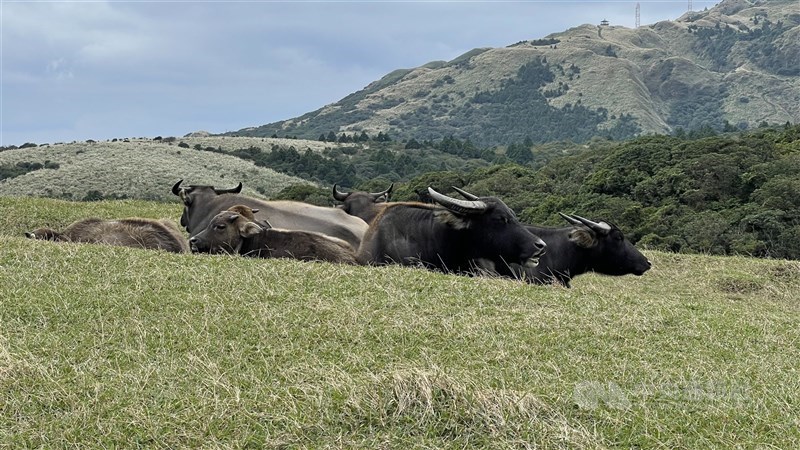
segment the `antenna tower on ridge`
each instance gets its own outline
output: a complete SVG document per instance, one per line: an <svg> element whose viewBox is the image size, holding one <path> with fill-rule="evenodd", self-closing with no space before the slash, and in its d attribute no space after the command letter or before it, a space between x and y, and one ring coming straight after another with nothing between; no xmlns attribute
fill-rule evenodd
<svg viewBox="0 0 800 450"><path fill-rule="evenodd" d="M689 12L693 11L692 0L688 0L688 10Z"/></svg>
<svg viewBox="0 0 800 450"><path fill-rule="evenodd" d="M640 5L637 1L635 9L635 28L639 28L640 24Z"/></svg>

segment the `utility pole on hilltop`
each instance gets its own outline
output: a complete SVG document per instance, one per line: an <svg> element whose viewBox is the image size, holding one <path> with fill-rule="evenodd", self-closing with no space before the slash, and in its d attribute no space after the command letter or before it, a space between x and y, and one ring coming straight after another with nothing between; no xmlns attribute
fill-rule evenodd
<svg viewBox="0 0 800 450"><path fill-rule="evenodd" d="M637 1L635 9L635 28L639 28L640 24L640 5Z"/></svg>

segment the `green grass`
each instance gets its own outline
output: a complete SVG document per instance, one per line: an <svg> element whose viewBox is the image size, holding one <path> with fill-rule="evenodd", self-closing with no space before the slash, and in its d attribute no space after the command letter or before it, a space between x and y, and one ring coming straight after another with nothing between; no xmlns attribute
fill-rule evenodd
<svg viewBox="0 0 800 450"><path fill-rule="evenodd" d="M530 286L508 280L458 277L399 267L372 268L220 256L181 255L134 249L31 241L18 236L32 219L67 222L60 214L94 215L119 211L118 216L178 217L179 205L140 202L65 203L41 199L1 199L0 234L0 447L308 448L797 448L800 444L799 402L800 330L798 326L799 262L647 252L655 267L643 277L612 278L589 275L574 280L572 289Z"/></svg>

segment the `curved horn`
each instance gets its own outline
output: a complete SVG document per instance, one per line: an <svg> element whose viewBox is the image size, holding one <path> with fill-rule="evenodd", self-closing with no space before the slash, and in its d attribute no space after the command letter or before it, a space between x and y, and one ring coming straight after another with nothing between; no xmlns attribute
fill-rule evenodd
<svg viewBox="0 0 800 450"><path fill-rule="evenodd" d="M214 189L214 192L219 195L220 194L233 193L237 193L241 192L242 186L242 182L239 182L238 186L234 188L228 189Z"/></svg>
<svg viewBox="0 0 800 450"><path fill-rule="evenodd" d="M375 193L370 193L370 196L372 196L373 200L377 200L379 198L385 195L387 202L389 198L394 184L393 182L389 187L389 188L381 192Z"/></svg>
<svg viewBox="0 0 800 450"><path fill-rule="evenodd" d="M576 219L591 229L601 234L606 235L611 231L611 227L607 223L603 222L598 223L582 217L576 215L572 215L573 218Z"/></svg>
<svg viewBox="0 0 800 450"><path fill-rule="evenodd" d="M470 193L467 192L455 186L450 186L466 199L472 201L480 200L479 199L479 197Z"/></svg>
<svg viewBox="0 0 800 450"><path fill-rule="evenodd" d="M182 184L183 178L173 185L172 189L172 193L177 196L181 195L180 194L181 189L180 186Z"/></svg>
<svg viewBox="0 0 800 450"><path fill-rule="evenodd" d="M451 211L464 214L478 214L483 212L488 208L485 202L477 200L473 201L469 201L452 198L437 192L430 187L428 187L428 192L434 201Z"/></svg>
<svg viewBox="0 0 800 450"><path fill-rule="evenodd" d="M334 184L333 186L333 190L332 194L334 199L338 201L345 201L350 194L351 193L345 193L338 190L337 185L338 184Z"/></svg>
<svg viewBox="0 0 800 450"><path fill-rule="evenodd" d="M559 212L558 214L566 221L571 224L574 225L580 225L583 223L578 220L568 215L562 214L564 213Z"/></svg>

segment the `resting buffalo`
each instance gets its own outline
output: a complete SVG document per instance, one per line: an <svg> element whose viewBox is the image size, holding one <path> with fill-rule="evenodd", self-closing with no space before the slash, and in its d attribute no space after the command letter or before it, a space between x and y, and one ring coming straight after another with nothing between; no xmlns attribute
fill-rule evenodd
<svg viewBox="0 0 800 450"><path fill-rule="evenodd" d="M308 261L325 261L341 263L356 264L355 250L345 241L315 232L275 229L267 221L257 221L254 214L256 211L244 205L236 205L212 218L205 229L188 240L193 252L240 254L246 256L266 258L290 258Z"/></svg>
<svg viewBox="0 0 800 450"><path fill-rule="evenodd" d="M336 184L333 185L333 198L338 201L344 203L339 207L348 214L358 217L362 219L369 224L387 204L390 198L393 184L383 192L372 193L360 191L351 192L347 193L339 191Z"/></svg>
<svg viewBox="0 0 800 450"><path fill-rule="evenodd" d="M177 227L172 221L166 220L157 221L152 219L132 218L113 220L106 220L95 218L89 218L74 222L60 233L50 228L39 228L31 232L25 233L26 237L34 239L102 244L150 249L161 249L172 252L181 253L188 251L188 246L185 238Z"/></svg>
<svg viewBox="0 0 800 450"><path fill-rule="evenodd" d="M211 186L193 186L181 187L182 180L173 185L172 192L183 200L184 208L180 222L192 236L205 229L211 218L235 205L244 205L257 210L256 219L268 220L276 228L291 230L312 231L343 239L356 249L368 227L363 220L349 215L340 209L328 207L322 207L294 201L268 201L241 195L242 183L232 189L216 189Z"/></svg>
<svg viewBox="0 0 800 450"><path fill-rule="evenodd" d="M540 258L538 267L524 267L525 277L529 282L544 283L558 282L569 288L572 278L587 272L595 272L600 274L618 276L629 274L640 276L650 269L651 263L623 234L617 226L604 221L596 222L579 216L559 214L573 226L562 228L550 228L527 225L527 229L543 239L547 244L548 252Z"/></svg>
<svg viewBox="0 0 800 450"><path fill-rule="evenodd" d="M363 264L390 264L419 265L447 272L471 273L476 269L493 271L497 267L515 263L525 266L535 263L535 258L544 253L545 245L543 241L526 230L518 221L513 211L497 198L485 197L469 201L454 199L428 188L429 193L437 204L410 202L390 203L373 221L358 250L358 261Z"/></svg>
<svg viewBox="0 0 800 450"><path fill-rule="evenodd" d="M522 268L515 265L510 272L507 266L499 268L499 273L517 278L524 278L529 282L542 284L558 282L569 288L572 278L590 271L602 274L619 276L628 274L641 275L651 268L650 261L626 239L619 228L606 222L595 222L576 215L569 216L560 213L561 217L573 226L562 228L552 228L524 225L530 232L540 237L547 245L547 253L539 258L539 265ZM453 188L468 200L476 200L478 197L453 186Z"/></svg>

